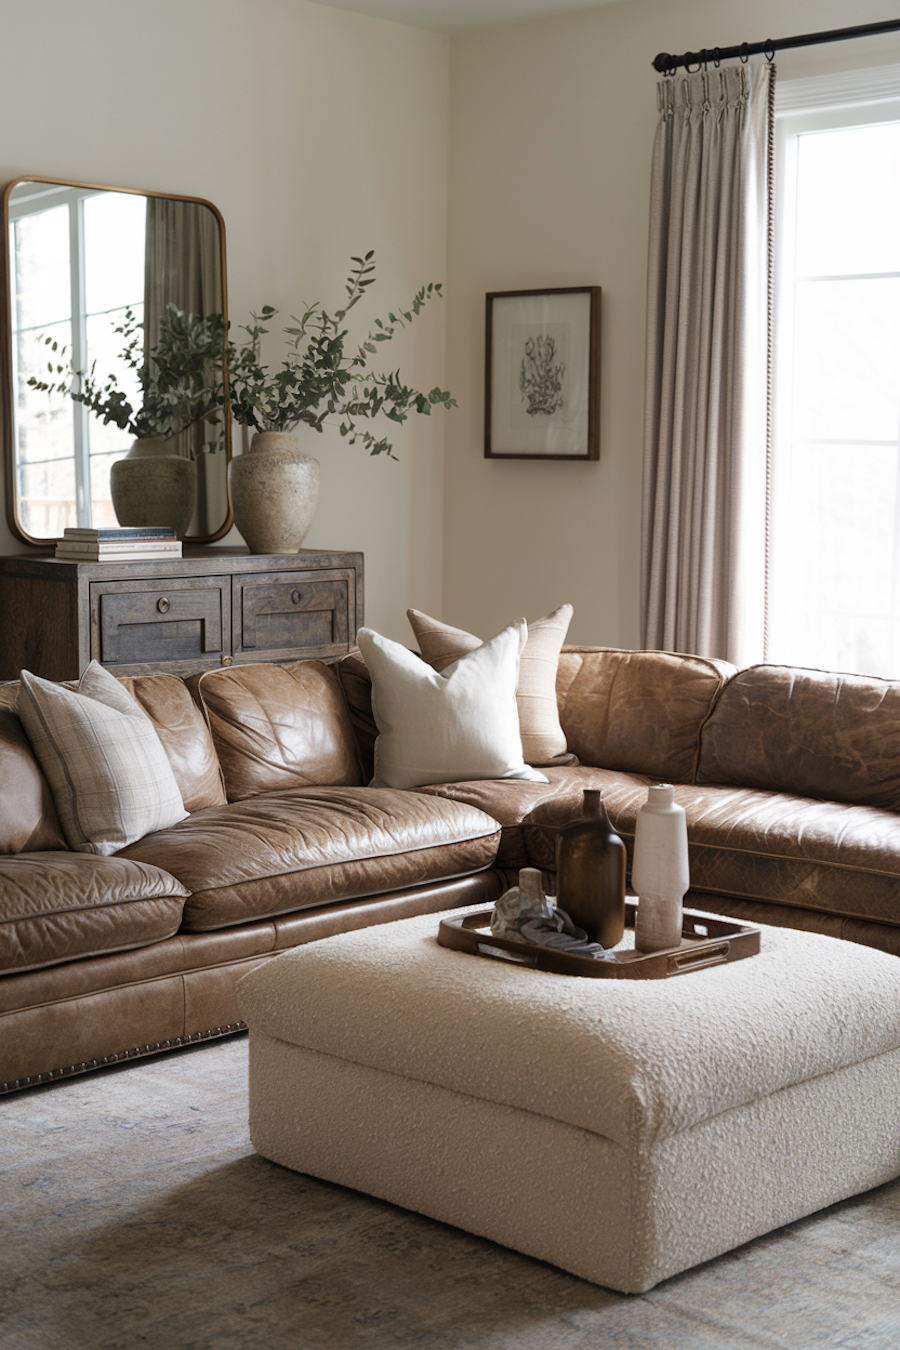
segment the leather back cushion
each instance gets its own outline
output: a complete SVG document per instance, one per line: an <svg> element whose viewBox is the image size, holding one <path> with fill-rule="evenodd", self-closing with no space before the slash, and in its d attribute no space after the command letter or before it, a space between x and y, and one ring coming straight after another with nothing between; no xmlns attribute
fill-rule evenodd
<svg viewBox="0 0 900 1350"><path fill-rule="evenodd" d="M693 783L699 748L700 730L727 678L737 669L725 662L672 653L564 646L558 665L557 688L561 724L570 750L585 764L650 776L659 782Z"/></svg>
<svg viewBox="0 0 900 1350"><path fill-rule="evenodd" d="M15 708L19 682L0 687L0 854L67 849L48 783L38 765Z"/></svg>
<svg viewBox="0 0 900 1350"><path fill-rule="evenodd" d="M363 778L363 782L368 783L374 775L374 748L378 735L378 729L372 710L372 689L371 676L359 648L354 648L337 663L335 667L347 705L357 744Z"/></svg>
<svg viewBox="0 0 900 1350"><path fill-rule="evenodd" d="M282 665L246 665L204 673L193 683L207 716L223 774L228 801L246 800L265 792L311 786L360 786L362 779L350 717L335 672L320 662L301 661Z"/></svg>
<svg viewBox="0 0 900 1350"><path fill-rule="evenodd" d="M843 802L900 810L900 682L774 665L760 665L743 670L728 683L703 731L697 782L707 784L736 785Z"/></svg>
<svg viewBox="0 0 900 1350"><path fill-rule="evenodd" d="M214 745L203 715L183 680L169 673L155 673L140 676L120 678L120 682L134 698L153 723L168 758L187 812L192 812L205 807L224 804L226 798Z"/></svg>

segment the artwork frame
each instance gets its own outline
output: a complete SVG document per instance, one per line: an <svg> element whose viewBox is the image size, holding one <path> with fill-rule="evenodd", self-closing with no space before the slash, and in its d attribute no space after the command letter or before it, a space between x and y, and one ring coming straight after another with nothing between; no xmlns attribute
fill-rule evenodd
<svg viewBox="0 0 900 1350"><path fill-rule="evenodd" d="M599 455L601 286L587 286L495 292L486 293L485 396L484 458L598 461Z"/></svg>

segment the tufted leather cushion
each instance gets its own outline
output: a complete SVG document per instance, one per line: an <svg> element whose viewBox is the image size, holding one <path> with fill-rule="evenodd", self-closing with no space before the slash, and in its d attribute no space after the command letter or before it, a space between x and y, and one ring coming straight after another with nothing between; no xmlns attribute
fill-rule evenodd
<svg viewBox="0 0 900 1350"><path fill-rule="evenodd" d="M123 951L155 943L174 934L179 926L187 890L171 876L153 866L77 852L39 852L0 858L0 973L30 970L104 953Z"/></svg>
<svg viewBox="0 0 900 1350"><path fill-rule="evenodd" d="M570 749L583 763L647 775L656 781L683 783L694 781L700 730L726 680L736 669L724 662L666 652L567 647L560 654L557 687L561 723Z"/></svg>
<svg viewBox="0 0 900 1350"><path fill-rule="evenodd" d="M900 811L900 682L774 665L760 665L743 670L727 683L703 731L697 782L741 786Z"/></svg>
<svg viewBox="0 0 900 1350"><path fill-rule="evenodd" d="M156 865L172 873L193 893L185 908L184 928L191 931L204 931L360 896L373 895L473 873L490 866L496 857L501 829L489 815L465 805L432 799L407 791L358 787L319 787L272 793L197 813L174 827L149 836L123 850L119 856Z"/></svg>

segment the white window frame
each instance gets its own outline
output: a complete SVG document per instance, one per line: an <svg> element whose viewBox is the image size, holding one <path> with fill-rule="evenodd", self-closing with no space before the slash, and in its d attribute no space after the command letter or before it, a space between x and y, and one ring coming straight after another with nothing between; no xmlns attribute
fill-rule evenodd
<svg viewBox="0 0 900 1350"><path fill-rule="evenodd" d="M786 538L786 528L779 528L779 512L785 508L790 467L789 456L779 453L779 443L789 442L792 423L792 392L789 380L785 380L782 353L792 353L794 334L794 292L793 288L796 235L796 170L798 137L805 133L900 121L900 66L887 66L870 69L855 70L782 82L776 86L775 119L774 316L773 332L775 359L772 394L774 434L770 465L768 549L766 571L766 623L764 659L783 659L783 652L771 650L770 622L772 615L770 603L775 574L783 573L788 562L777 541Z"/></svg>

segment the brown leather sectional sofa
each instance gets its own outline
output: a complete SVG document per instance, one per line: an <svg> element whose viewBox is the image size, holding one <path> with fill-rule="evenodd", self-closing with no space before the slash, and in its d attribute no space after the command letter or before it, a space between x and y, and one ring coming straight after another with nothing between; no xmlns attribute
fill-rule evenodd
<svg viewBox="0 0 900 1350"><path fill-rule="evenodd" d="M412 791L368 788L375 734L366 668L354 653L331 668L314 662L231 667L182 680L164 673L124 681L158 728L190 816L108 858L67 850L48 789L15 712L16 684L0 686L0 1085L4 1091L240 1029L234 989L243 972L280 950L330 934L419 913L494 901L523 864L553 870L558 827L578 813L584 787L601 787L613 822L630 847L637 809L650 782L673 782L688 818L692 883L689 904L756 921L813 929L900 953L900 684L773 666L737 671L721 662L664 653L569 647L561 655L557 688L561 722L577 764L543 769L550 782L490 781L434 786Z"/></svg>

